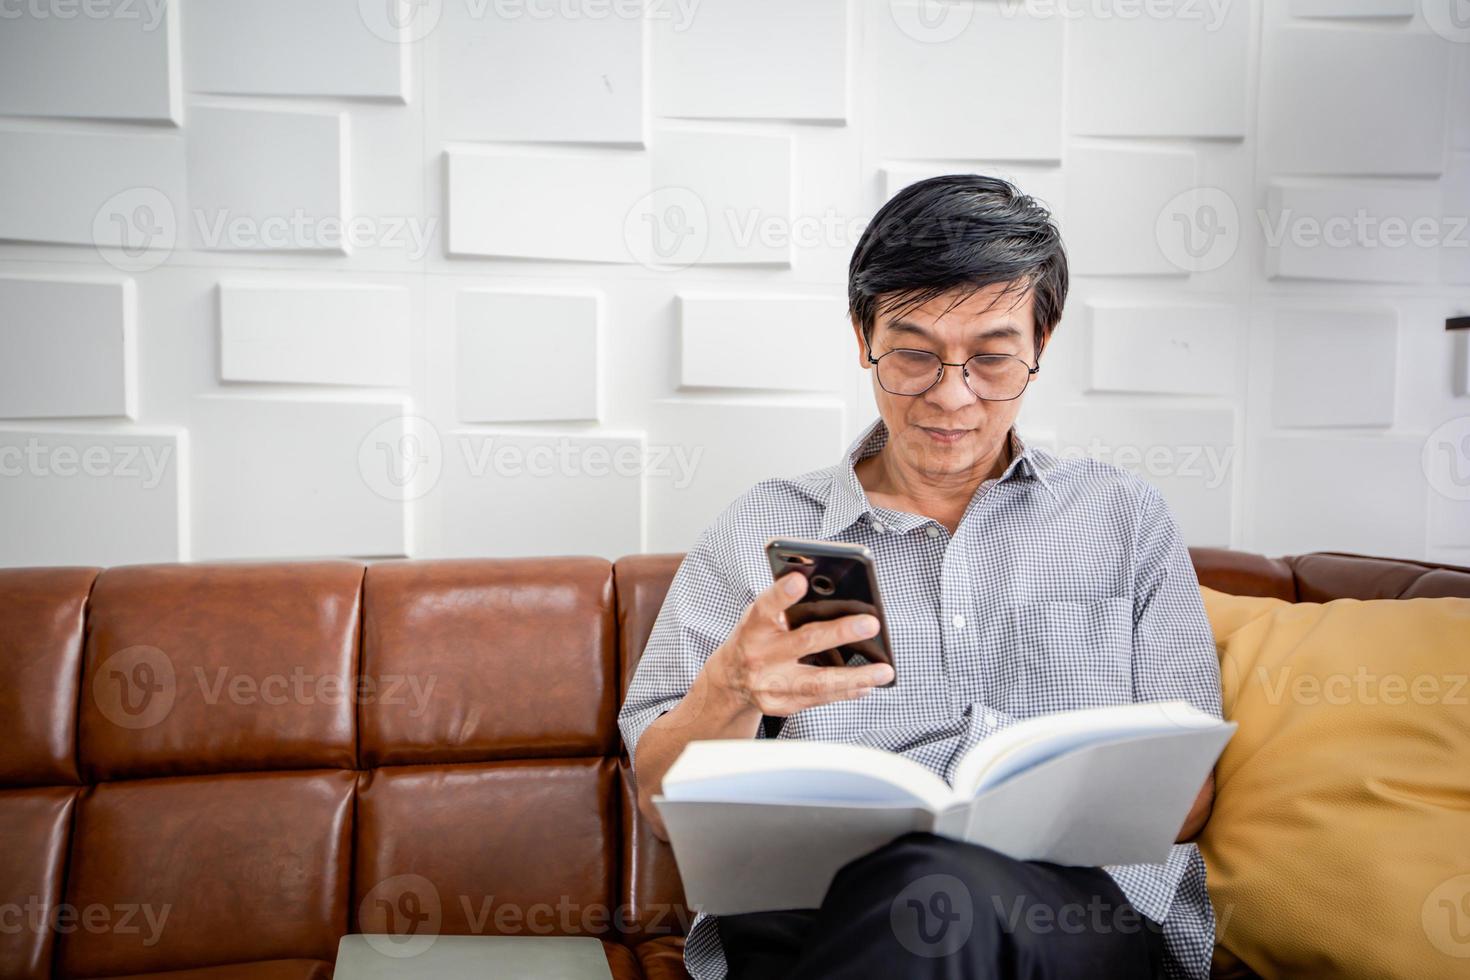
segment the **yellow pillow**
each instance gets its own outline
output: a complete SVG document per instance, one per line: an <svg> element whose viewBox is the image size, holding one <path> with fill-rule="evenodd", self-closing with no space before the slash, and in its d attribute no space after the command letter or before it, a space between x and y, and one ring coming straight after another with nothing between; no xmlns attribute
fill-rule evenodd
<svg viewBox="0 0 1470 980"><path fill-rule="evenodd" d="M1217 919L1217 967L1237 958L1264 977L1470 977L1470 599L1439 598L1301 603L1231 595L1201 588L1220 656L1224 715L1240 724L1216 769L1217 793L1212 816L1199 842L1208 866L1208 884Z"/></svg>

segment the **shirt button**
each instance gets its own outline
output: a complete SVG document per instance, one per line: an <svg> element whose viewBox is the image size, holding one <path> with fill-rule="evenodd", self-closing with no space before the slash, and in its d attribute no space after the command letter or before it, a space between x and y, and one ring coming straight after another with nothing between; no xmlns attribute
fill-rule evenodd
<svg viewBox="0 0 1470 980"><path fill-rule="evenodd" d="M936 538L940 535L940 531L938 527L931 525L926 528L926 534L931 538Z"/></svg>
<svg viewBox="0 0 1470 980"><path fill-rule="evenodd" d="M876 519L875 519L870 521L873 530L880 533L884 532L886 529L885 525Z"/></svg>
<svg viewBox="0 0 1470 980"><path fill-rule="evenodd" d="M962 629L965 625L965 617L961 614L955 614L952 619L952 625L957 629Z"/></svg>

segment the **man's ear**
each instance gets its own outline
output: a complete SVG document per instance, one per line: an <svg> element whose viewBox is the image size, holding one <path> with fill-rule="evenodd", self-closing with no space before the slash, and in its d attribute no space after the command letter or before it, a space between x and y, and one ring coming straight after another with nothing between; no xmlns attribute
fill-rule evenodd
<svg viewBox="0 0 1470 980"><path fill-rule="evenodd" d="M850 321L854 331L857 348L859 367L865 370L871 366L868 360L868 348L863 336L862 328L857 317L853 316Z"/></svg>

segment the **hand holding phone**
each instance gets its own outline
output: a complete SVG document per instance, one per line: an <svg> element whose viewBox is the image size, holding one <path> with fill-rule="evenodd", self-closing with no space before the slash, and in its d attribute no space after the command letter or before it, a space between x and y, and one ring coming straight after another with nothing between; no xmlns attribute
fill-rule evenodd
<svg viewBox="0 0 1470 980"><path fill-rule="evenodd" d="M811 622L826 621L848 615L865 614L874 616L879 622L879 632L873 637L856 640L801 658L800 662L819 666L846 667L856 662L885 663L894 668L894 679L881 686L888 687L896 683L896 666L879 597L875 564L871 552L863 545L792 538L771 538L765 548L774 579L793 573L801 574L807 581L806 594L784 611L788 626L793 630Z"/></svg>

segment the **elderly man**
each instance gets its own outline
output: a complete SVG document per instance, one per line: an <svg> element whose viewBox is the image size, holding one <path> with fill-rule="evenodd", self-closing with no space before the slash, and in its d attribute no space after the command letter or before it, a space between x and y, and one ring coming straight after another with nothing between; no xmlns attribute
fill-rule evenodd
<svg viewBox="0 0 1470 980"><path fill-rule="evenodd" d="M1060 235L1045 208L1002 179L952 174L913 184L886 204L866 229L849 265L849 302L858 363L871 372L879 414L833 467L758 483L727 507L693 544L675 576L621 710L620 728L634 760L640 811L663 834L651 797L684 745L695 739L777 737L855 742L901 753L948 779L968 747L1022 718L1088 706L1180 699L1220 717L1219 665L1193 567L1167 505L1153 486L1106 463L1058 457L1022 440L1014 427L1024 392L1061 317L1069 281ZM909 834L843 867L818 908L695 919L684 959L693 977L1205 977L1215 930L1201 854L1190 841L1207 819L1214 786L1206 782L1165 864L1083 868L1013 860L992 850L924 834ZM874 617L856 615L788 630L782 614L806 588L800 574L773 581L761 547L770 535L864 543L874 555L899 678L884 664L818 668L799 659L876 631ZM964 900L975 918L958 949L906 942L898 917L927 914L926 900L899 902L916 888L964 889L931 906L936 915Z"/></svg>

